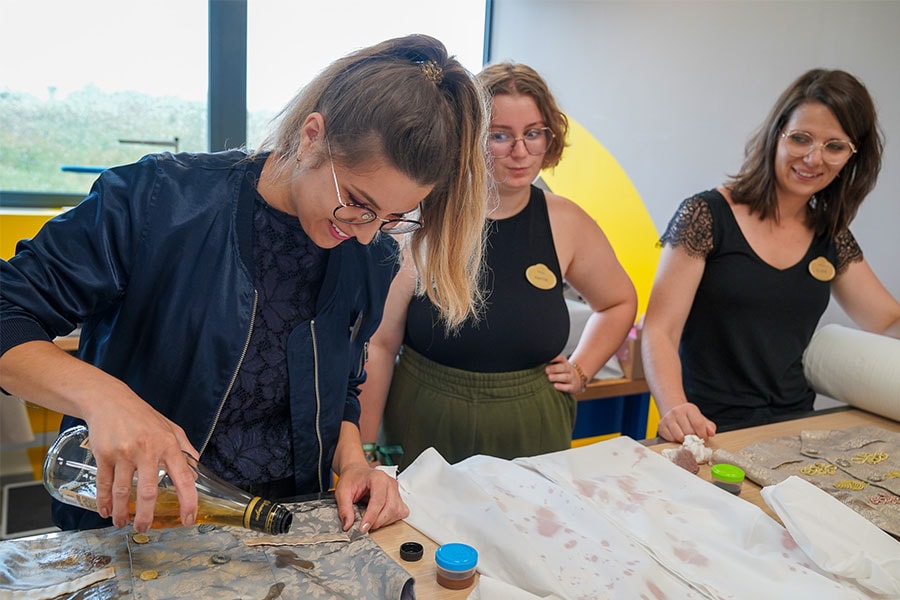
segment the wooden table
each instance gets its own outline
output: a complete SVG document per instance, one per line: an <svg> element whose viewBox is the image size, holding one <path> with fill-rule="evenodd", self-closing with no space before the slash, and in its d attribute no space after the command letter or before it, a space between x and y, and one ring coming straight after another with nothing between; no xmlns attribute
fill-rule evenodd
<svg viewBox="0 0 900 600"><path fill-rule="evenodd" d="M736 452L756 442L782 437L799 435L803 430L832 430L860 426L877 426L891 431L900 432L900 423L862 410L843 408L831 409L814 416L717 434L706 443L708 447ZM758 506L765 512L780 522L777 516L763 500L760 493L761 487L748 479L743 484L740 497ZM667 448L678 448L680 444L666 442L658 438L643 441L650 449L659 452ZM700 465L699 476L710 481L710 465Z"/></svg>
<svg viewBox="0 0 900 600"><path fill-rule="evenodd" d="M462 590L451 590L438 585L436 581L436 568L434 557L438 544L405 522L401 521L375 531L369 535L382 549L415 578L415 591L417 600L446 600L465 599L471 593L477 583L477 577L472 586ZM420 542L423 546L424 550L422 559L414 562L408 562L401 559L399 549L401 544L409 541Z"/></svg>

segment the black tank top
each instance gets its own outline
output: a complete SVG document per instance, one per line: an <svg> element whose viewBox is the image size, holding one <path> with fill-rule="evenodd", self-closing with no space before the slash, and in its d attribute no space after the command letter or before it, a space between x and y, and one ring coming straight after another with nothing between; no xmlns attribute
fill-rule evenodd
<svg viewBox="0 0 900 600"><path fill-rule="evenodd" d="M507 219L489 221L486 248L486 305L483 318L476 322L467 321L456 335L445 336L443 325L439 323L437 311L427 297L414 297L409 306L404 343L420 354L445 366L476 372L506 372L532 368L548 362L564 349L569 334L569 315L563 294L563 282L550 226L545 196L542 190L532 185L529 202L522 211Z"/></svg>

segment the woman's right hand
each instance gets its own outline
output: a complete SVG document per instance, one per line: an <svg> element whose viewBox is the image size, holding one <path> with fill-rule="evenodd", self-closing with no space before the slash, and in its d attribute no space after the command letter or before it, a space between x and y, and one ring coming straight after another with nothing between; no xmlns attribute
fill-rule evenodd
<svg viewBox="0 0 900 600"><path fill-rule="evenodd" d="M175 485L179 501L182 523L187 527L195 522L198 502L193 469L188 466L183 451L197 458L199 455L189 442L183 429L159 413L125 386L120 395L84 415L89 429L91 448L97 461L97 505L99 514L103 517L111 516L115 526L123 528L130 520L129 503L134 476L137 472L136 503L134 511L134 530L143 532L149 529L153 519L158 489L158 469L164 468Z"/></svg>
<svg viewBox="0 0 900 600"><path fill-rule="evenodd" d="M136 531L146 531L152 522L157 492L157 479L159 467L165 468L176 487L183 523L190 526L196 518L197 498L194 472L189 467L182 451L199 456L180 427L155 410L124 383L99 369L68 354L51 342L36 340L17 345L0 355L0 385L10 393L54 411L83 419L88 425L91 447L97 462L97 501L99 514L105 518L111 516L115 525L121 527L129 522L129 504L134 474L138 475L137 503L134 524Z"/></svg>
<svg viewBox="0 0 900 600"><path fill-rule="evenodd" d="M689 403L683 403L675 406L665 413L660 420L658 427L658 435L668 441L682 443L686 435L694 434L706 441L711 437L715 435L716 429L715 423L706 418L695 404Z"/></svg>

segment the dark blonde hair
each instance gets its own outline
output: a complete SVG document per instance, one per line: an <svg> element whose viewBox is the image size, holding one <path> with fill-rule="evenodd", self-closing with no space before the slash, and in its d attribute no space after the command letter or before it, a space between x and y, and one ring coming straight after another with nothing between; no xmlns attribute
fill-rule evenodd
<svg viewBox="0 0 900 600"><path fill-rule="evenodd" d="M489 113L486 96L468 71L448 53L442 42L422 34L393 39L353 52L329 65L282 110L278 127L262 146L269 147L282 165L291 163L300 144L303 122L313 112L324 115L325 135L335 159L351 169L381 155L402 173L420 185L435 186L420 206L423 227L412 234L408 242L422 284L422 291L439 309L447 325L452 328L479 312L482 300L479 284L486 210L483 198L488 194L489 178L485 151Z"/></svg>
<svg viewBox="0 0 900 600"><path fill-rule="evenodd" d="M568 130L568 119L558 106L544 79L532 68L526 65L512 62L502 62L485 67L476 77L492 97L503 94L514 95L526 95L533 98L546 125L555 134L544 156L542 167L547 168L555 167L561 159Z"/></svg>
<svg viewBox="0 0 900 600"><path fill-rule="evenodd" d="M782 131L796 109L806 103L821 103L830 110L857 149L831 183L815 195L815 202L810 203L808 223L818 234L827 233L834 236L848 227L865 197L875 186L880 169L884 142L874 103L866 88L856 77L842 70L813 69L800 76L781 94L764 122L746 145L744 162L738 174L731 177L731 195L734 202L748 205L752 213L758 213L761 219L778 217L776 193L775 156Z"/></svg>

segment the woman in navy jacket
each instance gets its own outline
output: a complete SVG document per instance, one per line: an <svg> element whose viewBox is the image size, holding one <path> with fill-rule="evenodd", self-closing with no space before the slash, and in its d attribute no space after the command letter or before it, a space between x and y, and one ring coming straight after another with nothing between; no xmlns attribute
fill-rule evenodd
<svg viewBox="0 0 900 600"><path fill-rule="evenodd" d="M24 240L0 274L0 385L10 393L66 414L62 428L86 421L96 459L99 514L60 504L53 509L58 526L67 529L127 524L132 477L139 477L134 529L146 531L152 520L158 466L166 467L177 487L183 524L193 524L198 501L183 451L193 455L223 478L255 494L273 498L327 491L332 470L340 476L335 492L345 531L354 523L353 502L368 502L359 530L368 531L408 515L394 479L367 465L360 441L358 387L364 380L365 345L380 321L387 291L398 266L398 242L409 245L413 258L433 284L424 292L437 301L450 328L477 310L486 174L484 154L484 99L470 76L437 39L410 35L355 52L330 65L285 107L276 130L258 152L230 151L212 154L161 154L103 172L82 204L49 222L32 240ZM82 324L78 359L58 350L51 340Z"/></svg>

